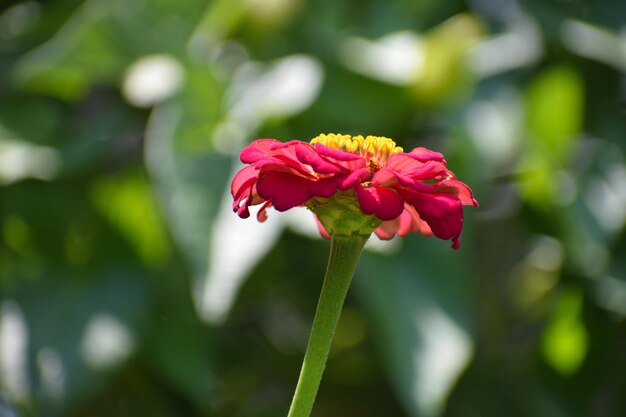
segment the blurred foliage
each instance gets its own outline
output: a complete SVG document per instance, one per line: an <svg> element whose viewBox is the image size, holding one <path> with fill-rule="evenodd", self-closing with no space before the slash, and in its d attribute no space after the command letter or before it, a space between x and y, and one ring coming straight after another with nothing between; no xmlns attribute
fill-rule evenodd
<svg viewBox="0 0 626 417"><path fill-rule="evenodd" d="M230 212L228 186L240 148L257 137L306 140L324 131L392 136L403 147L425 146L445 153L452 170L473 188L482 207L467 210L461 251L450 251L447 242L416 236L369 248L362 260L340 322L314 416L626 416L626 88L625 1L540 1L421 1L189 0L31 0L3 2L0 10L0 410L1 416L209 416L274 417L286 414L297 377L329 250L306 213L271 213L267 224L240 220Z"/></svg>

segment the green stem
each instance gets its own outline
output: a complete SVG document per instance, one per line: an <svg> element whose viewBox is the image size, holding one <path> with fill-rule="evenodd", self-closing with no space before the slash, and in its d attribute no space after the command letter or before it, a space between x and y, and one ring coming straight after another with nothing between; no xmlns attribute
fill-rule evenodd
<svg viewBox="0 0 626 417"><path fill-rule="evenodd" d="M325 277L300 375L288 417L309 417L311 413L328 356L331 344L349 286L363 247L368 238L368 236L332 236L330 254Z"/></svg>

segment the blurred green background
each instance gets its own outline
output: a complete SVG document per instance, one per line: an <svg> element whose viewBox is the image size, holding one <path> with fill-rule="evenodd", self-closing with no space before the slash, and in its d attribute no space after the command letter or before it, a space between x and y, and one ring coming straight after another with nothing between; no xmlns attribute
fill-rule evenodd
<svg viewBox="0 0 626 417"><path fill-rule="evenodd" d="M474 189L481 208L467 208L461 251L451 251L449 243L414 235L385 245L374 240L361 260L338 329L313 416L374 417L626 416L626 2L619 0L440 1L228 0L100 0L6 1L0 7L0 416L156 416L277 417L286 415L298 374L323 275L329 244L317 235L312 218L304 209L272 214L265 224L240 219L230 211L229 181L238 166L238 150L257 137L307 140L323 132L389 136L406 149L422 145L444 153L452 170Z"/></svg>

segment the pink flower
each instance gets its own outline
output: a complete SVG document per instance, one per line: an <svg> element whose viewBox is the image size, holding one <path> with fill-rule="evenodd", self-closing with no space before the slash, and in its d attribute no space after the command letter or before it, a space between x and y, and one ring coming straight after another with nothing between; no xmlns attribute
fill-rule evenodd
<svg viewBox="0 0 626 417"><path fill-rule="evenodd" d="M234 199L233 210L242 218L249 218L249 206L263 204L258 214L258 221L264 221L267 217L266 209L271 206L281 212L297 206L307 206L316 215L322 236L338 231L327 218L328 207L344 209L353 207L381 239L392 239L395 235L404 236L413 231L451 241L454 249L460 246L459 238L463 225L463 205L478 205L467 185L457 180L454 174L446 168L446 162L441 154L424 148L416 148L406 154L390 138L341 135L319 135L309 143L296 140L284 143L271 139L258 139L243 149L240 155L242 162L249 165L241 169L234 177L231 190ZM335 212L332 216L337 219L345 214Z"/></svg>

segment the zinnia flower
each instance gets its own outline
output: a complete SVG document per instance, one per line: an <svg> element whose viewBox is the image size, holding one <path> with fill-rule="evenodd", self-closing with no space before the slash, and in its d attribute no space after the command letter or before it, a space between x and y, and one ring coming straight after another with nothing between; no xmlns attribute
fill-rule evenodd
<svg viewBox="0 0 626 417"><path fill-rule="evenodd" d="M296 140L284 143L273 139L258 139L243 149L240 156L242 162L249 165L241 169L234 177L231 190L234 199L233 210L242 218L250 217L249 206L263 204L257 215L259 222L267 218L267 208L272 206L280 212L298 206L306 206L315 214L322 235L359 233L368 235L373 231L380 238L385 240L415 232L451 241L454 250L460 246L459 238L463 225L463 205L478 205L467 185L459 181L447 167L442 154L420 147L406 153L389 138L329 134L316 137L309 143Z"/></svg>

